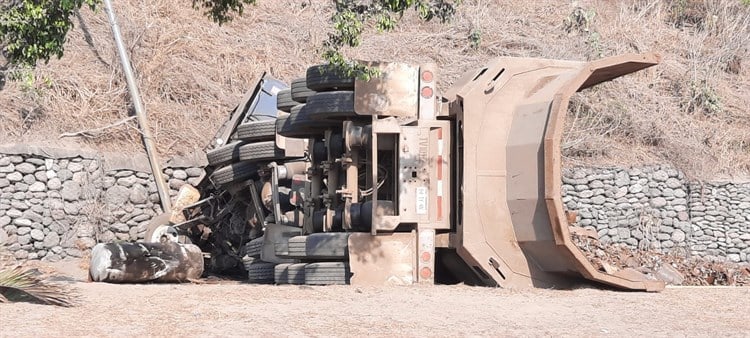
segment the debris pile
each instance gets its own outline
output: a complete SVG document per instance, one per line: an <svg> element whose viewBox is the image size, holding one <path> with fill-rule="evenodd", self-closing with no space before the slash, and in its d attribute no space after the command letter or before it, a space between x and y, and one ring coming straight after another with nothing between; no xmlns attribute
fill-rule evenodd
<svg viewBox="0 0 750 338"><path fill-rule="evenodd" d="M698 257L690 257L687 253L674 250L669 253L663 253L652 250L638 249L633 249L621 244L603 244L597 239L578 232L572 232L572 238L577 247L586 255L590 262L602 272L611 273L627 268L631 268L671 285L710 286L716 285L737 286L750 286L750 263L735 263L727 261L721 261L709 260Z"/></svg>

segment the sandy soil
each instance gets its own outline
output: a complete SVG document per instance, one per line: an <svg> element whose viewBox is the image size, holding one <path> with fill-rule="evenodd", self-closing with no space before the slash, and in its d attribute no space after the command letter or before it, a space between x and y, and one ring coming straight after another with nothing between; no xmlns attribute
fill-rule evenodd
<svg viewBox="0 0 750 338"><path fill-rule="evenodd" d="M118 285L84 282L85 273L74 261L55 264L58 270L71 277L71 283L81 295L80 304L72 309L23 303L0 304L0 337L87 336L358 336L362 335L399 336L626 336L746 336L750 335L750 288L670 288L660 293L633 293L584 288L569 291L551 290L519 291L461 286L409 287L378 287L332 286L326 287L253 285L235 282L195 285Z"/></svg>

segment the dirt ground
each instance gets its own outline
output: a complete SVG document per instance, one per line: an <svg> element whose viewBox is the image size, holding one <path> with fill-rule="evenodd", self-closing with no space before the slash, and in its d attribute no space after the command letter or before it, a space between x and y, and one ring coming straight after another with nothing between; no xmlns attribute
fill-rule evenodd
<svg viewBox="0 0 750 338"><path fill-rule="evenodd" d="M750 287L670 288L660 293L616 292L589 287L566 291L558 290L519 291L462 286L406 287L375 287L331 286L325 287L253 285L236 282L223 282L219 284L147 285L119 285L85 282L85 273L74 260L54 264L81 295L79 306L64 308L24 303L0 304L0 337L89 336L349 336L587 336L746 336L750 335Z"/></svg>

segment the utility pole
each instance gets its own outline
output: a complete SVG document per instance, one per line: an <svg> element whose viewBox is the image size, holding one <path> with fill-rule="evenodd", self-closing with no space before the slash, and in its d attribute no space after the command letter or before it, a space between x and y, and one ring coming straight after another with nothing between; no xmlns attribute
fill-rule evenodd
<svg viewBox="0 0 750 338"><path fill-rule="evenodd" d="M153 139L148 125L146 113L142 103L127 51L124 45L113 8L110 0L104 0L105 8L113 33L116 45L126 79L129 91L135 110L143 141L161 203L162 208L165 213L171 213L171 203L168 189L159 164Z"/></svg>

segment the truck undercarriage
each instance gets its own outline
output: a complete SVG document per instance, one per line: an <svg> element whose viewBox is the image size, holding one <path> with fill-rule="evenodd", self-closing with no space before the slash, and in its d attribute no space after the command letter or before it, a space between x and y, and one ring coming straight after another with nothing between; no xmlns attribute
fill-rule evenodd
<svg viewBox="0 0 750 338"><path fill-rule="evenodd" d="M246 276L250 282L285 284L367 284L462 283L510 288L569 287L581 278L623 289L658 291L665 285L630 268L611 273L596 269L572 242L567 217L561 199L561 164L560 141L569 98L576 92L659 63L656 54L629 54L588 62L502 57L477 70L468 72L444 93L437 92L437 66L394 63L370 63L381 75L366 82L341 75L323 66L311 66L305 75L288 86L266 74L236 109L208 147L206 174L199 185L181 190L175 213L156 219L145 241L154 242L169 240L197 245L205 253L207 272Z"/></svg>

